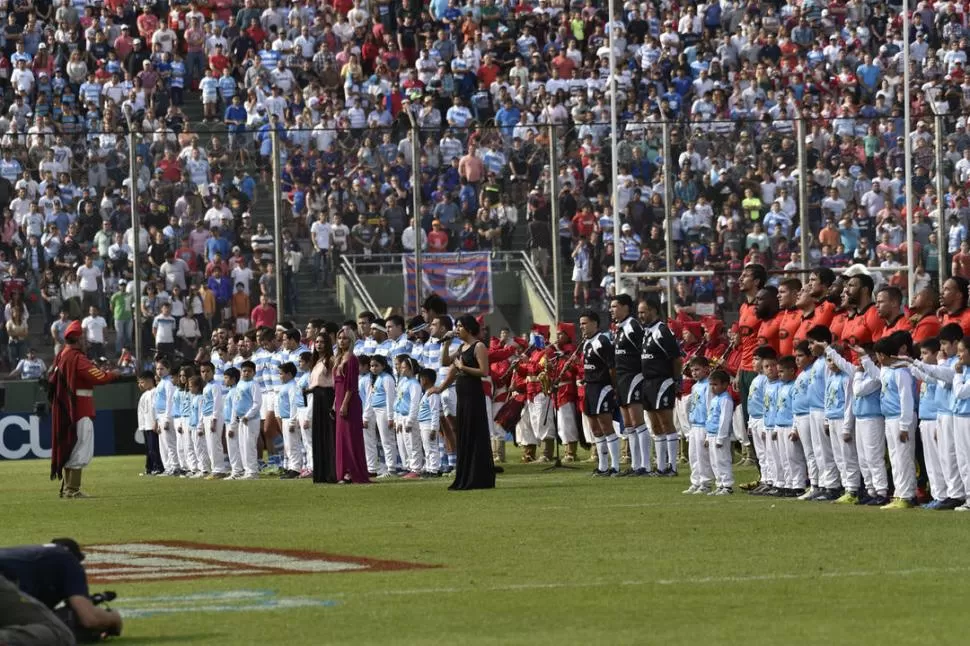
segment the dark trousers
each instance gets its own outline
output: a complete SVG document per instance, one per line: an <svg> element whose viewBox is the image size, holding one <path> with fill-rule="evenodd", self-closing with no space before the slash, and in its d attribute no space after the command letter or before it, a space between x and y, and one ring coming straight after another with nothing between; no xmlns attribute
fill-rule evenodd
<svg viewBox="0 0 970 646"><path fill-rule="evenodd" d="M159 436L152 429L144 431L146 447L146 460L145 473L154 473L164 471L164 469L160 453Z"/></svg>

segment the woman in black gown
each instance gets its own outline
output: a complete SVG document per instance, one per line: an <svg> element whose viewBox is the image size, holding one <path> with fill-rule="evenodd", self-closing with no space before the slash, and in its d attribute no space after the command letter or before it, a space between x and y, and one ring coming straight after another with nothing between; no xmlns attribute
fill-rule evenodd
<svg viewBox="0 0 970 646"><path fill-rule="evenodd" d="M450 374L437 390L442 391L452 383L456 385L457 413L457 463L454 482L449 486L449 490L461 490L495 488L495 472L490 443L490 435L482 379L488 376L487 348L478 338L480 326L472 315L463 315L456 322L455 331L462 342L457 357L452 357Z"/></svg>
<svg viewBox="0 0 970 646"><path fill-rule="evenodd" d="M335 460L335 432L333 415L334 407L333 366L334 362L330 337L326 332L320 332L314 340L313 365L310 375L308 386L313 398L311 417L313 463L309 466L314 483L337 483Z"/></svg>

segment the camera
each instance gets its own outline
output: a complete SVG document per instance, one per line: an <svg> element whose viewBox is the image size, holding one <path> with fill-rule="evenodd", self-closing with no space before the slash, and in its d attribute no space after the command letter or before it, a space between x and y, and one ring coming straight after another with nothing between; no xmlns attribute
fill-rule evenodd
<svg viewBox="0 0 970 646"><path fill-rule="evenodd" d="M57 616L73 633L78 643L94 643L99 642L110 636L118 636L117 632L101 631L84 627L78 620L76 614L69 604L65 603L53 611ZM88 598L94 606L104 605L106 610L110 610L106 604L116 599L117 595L111 590L93 594Z"/></svg>

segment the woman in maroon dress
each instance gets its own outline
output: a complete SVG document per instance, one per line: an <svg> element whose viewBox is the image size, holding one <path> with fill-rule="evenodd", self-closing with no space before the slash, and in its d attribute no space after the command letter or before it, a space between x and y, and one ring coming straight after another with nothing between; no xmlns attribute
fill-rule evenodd
<svg viewBox="0 0 970 646"><path fill-rule="evenodd" d="M337 352L334 371L334 410L336 422L336 472L339 479L337 484L358 483L369 483L363 438L362 405L358 390L359 372L359 362L352 349L355 340L351 331L343 329L337 334Z"/></svg>

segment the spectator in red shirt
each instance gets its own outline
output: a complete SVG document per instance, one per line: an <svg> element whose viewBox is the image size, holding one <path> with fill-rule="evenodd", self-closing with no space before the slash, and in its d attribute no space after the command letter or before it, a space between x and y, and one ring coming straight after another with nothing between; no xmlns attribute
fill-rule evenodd
<svg viewBox="0 0 970 646"><path fill-rule="evenodd" d="M589 239L593 232L597 219L590 206L586 205L582 210L573 217L572 222L572 231L574 239L582 238Z"/></svg>
<svg viewBox="0 0 970 646"><path fill-rule="evenodd" d="M430 252L438 253L447 251L449 241L449 237L439 220L432 221L432 230L428 235L428 248Z"/></svg>
<svg viewBox="0 0 970 646"><path fill-rule="evenodd" d="M260 296L260 304L255 307L251 314L251 322L253 328L259 328L263 327L273 329L275 329L277 316L276 308L268 302L268 297L264 294Z"/></svg>
<svg viewBox="0 0 970 646"><path fill-rule="evenodd" d="M964 240L960 245L960 251L953 256L951 271L952 275L961 277L966 279L970 279L970 242Z"/></svg>

